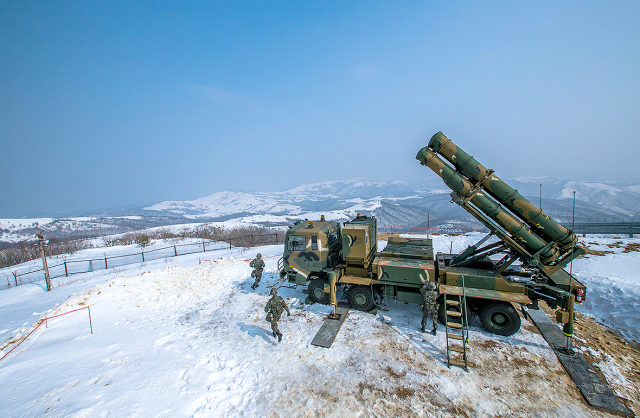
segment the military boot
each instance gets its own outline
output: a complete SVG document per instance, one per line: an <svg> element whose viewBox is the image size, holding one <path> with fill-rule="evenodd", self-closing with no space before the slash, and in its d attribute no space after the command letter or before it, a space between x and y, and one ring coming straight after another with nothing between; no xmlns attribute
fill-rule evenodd
<svg viewBox="0 0 640 418"><path fill-rule="evenodd" d="M426 332L425 326L422 326L421 328L421 332L423 333L427 333Z"/></svg>
<svg viewBox="0 0 640 418"><path fill-rule="evenodd" d="M437 333L437 329L433 329L432 332L433 335L435 336Z"/></svg>
<svg viewBox="0 0 640 418"><path fill-rule="evenodd" d="M282 341L283 334L279 332L278 334L277 332L278 342L280 342Z"/></svg>

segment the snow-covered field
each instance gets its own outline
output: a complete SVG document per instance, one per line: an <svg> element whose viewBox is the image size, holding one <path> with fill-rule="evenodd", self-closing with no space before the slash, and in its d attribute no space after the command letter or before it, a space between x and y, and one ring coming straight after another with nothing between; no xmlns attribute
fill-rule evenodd
<svg viewBox="0 0 640 418"><path fill-rule="evenodd" d="M594 417L611 415L589 408L543 339L525 319L521 331L508 338L488 334L473 321L470 330L470 372L445 366L445 337L419 334L420 314L418 306L388 302L377 316L352 311L330 350L309 345L329 310L327 306L305 305L301 287L289 288L278 282L276 267L282 246L268 246L245 251L223 249L75 276L73 283L54 282L54 291L46 293L41 285L25 285L0 292L0 340L7 341L26 334L38 319L91 305L92 335L86 309L50 321L47 328L42 327L0 363L0 417L42 416L65 417L115 416L120 417L258 417L543 416ZM588 298L596 299L580 309L606 322L622 303L628 315L622 323L626 326L638 318L638 287L632 265L640 266L640 252L622 252L628 243L640 243L631 239L586 238L614 253L577 260L572 271L589 285ZM283 342L275 343L263 310L271 286L279 286L279 292L290 304L292 315L281 320ZM459 251L480 238L480 233L460 236L433 236L436 251ZM608 368L603 368L612 388L621 395L638 382L629 382L618 372L628 366L608 359ZM266 269L258 291L252 291L248 261L259 251L266 257ZM611 286L621 290L607 292ZM12 347L7 345L0 357Z"/></svg>

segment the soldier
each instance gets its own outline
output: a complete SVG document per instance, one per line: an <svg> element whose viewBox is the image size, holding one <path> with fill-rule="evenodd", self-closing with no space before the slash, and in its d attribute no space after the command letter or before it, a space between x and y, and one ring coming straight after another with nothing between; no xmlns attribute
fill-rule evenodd
<svg viewBox="0 0 640 418"><path fill-rule="evenodd" d="M272 296L265 306L265 312L267 312L266 320L271 323L272 333L273 331L273 336L278 338L278 342L281 342L283 336L278 327L278 322L283 312L283 310L287 310L287 315L290 316L290 312L288 307L284 299L277 295L277 288L272 288L270 292Z"/></svg>
<svg viewBox="0 0 640 418"><path fill-rule="evenodd" d="M256 278L251 288L255 290L258 286L261 279L262 272L265 266L264 260L261 260L261 255L262 254L258 253L255 259L250 262L250 267L253 267L254 269L251 274L251 277Z"/></svg>
<svg viewBox="0 0 640 418"><path fill-rule="evenodd" d="M425 328L427 323L428 316L432 317L433 327L432 334L436 336L437 330L437 314L439 306L437 299L439 295L437 288L437 284L432 282L426 282L420 290L423 296L423 303L422 307L423 315L421 325L421 332L426 332Z"/></svg>

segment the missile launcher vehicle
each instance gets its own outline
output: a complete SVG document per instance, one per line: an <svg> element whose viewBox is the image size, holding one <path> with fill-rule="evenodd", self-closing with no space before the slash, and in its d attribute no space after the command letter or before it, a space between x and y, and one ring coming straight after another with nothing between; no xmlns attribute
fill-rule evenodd
<svg viewBox="0 0 640 418"><path fill-rule="evenodd" d="M434 253L431 239L390 237L384 250L377 252L377 222L375 217L357 215L352 221L342 224L327 220L300 222L290 228L286 235L280 275L290 283L308 286L308 296L313 302L333 305L335 311L337 288L344 288L351 308L363 311L373 311L383 299L418 304L423 303L420 289L426 281L436 282L443 299L439 314L440 322L447 323L446 314L456 311L465 319L468 310L476 311L484 328L491 333L508 336L520 329L520 317L514 306L526 306L530 309L538 309L538 301L543 299L552 309L561 308L556 313L556 320L564 324L563 332L569 338L573 333L573 307L584 300L586 287L564 270L570 261L585 253L577 244L576 235L558 223L439 132L432 137L428 145L419 151L416 158L439 175L451 190L452 200L485 225L490 232L486 237L458 254ZM461 302L456 309L447 302L447 297L458 297Z"/></svg>

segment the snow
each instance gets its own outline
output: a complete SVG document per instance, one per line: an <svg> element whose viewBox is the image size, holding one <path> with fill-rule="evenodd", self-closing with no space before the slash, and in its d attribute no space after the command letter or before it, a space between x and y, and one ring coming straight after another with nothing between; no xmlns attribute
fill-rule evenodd
<svg viewBox="0 0 640 418"><path fill-rule="evenodd" d="M0 416L90 417L95 416L194 417L257 417L532 416L600 417L611 416L588 407L540 335L526 319L521 330L510 338L487 334L474 319L470 328L470 372L445 366L446 343L443 331L435 336L419 334L420 316L418 306L387 302L378 316L351 311L330 350L309 345L329 310L328 306L304 304L302 287L288 288L278 281L277 266L281 245L249 249L225 249L136 264L119 269L78 275L74 284L55 280L52 292L44 292L41 285L26 285L0 292L0 340L27 334L37 319L91 305L92 335L86 309L49 321L0 363L0 378L4 389L0 395ZM628 310L638 315L638 305L626 296L633 288L633 268L626 263L640 263L639 252L622 253L622 246L613 253L576 260L572 272L590 282L587 300L614 282L622 293L603 293L602 298L614 305L629 303ZM279 325L285 337L280 344L273 339L263 311L271 286L276 286L291 308L291 317L284 316ZM433 235L436 251L459 251L482 238L482 233L455 236ZM258 291L251 291L249 260L259 251L265 256L266 268ZM613 385L626 383L614 358L601 356L603 369ZM607 314L597 303L580 308L596 317ZM610 238L586 238L609 250ZM624 243L640 241L621 238Z"/></svg>
<svg viewBox="0 0 640 418"><path fill-rule="evenodd" d="M335 207L335 201L339 201L343 204L348 203L359 203L360 206L350 211L374 210L380 207L383 200L391 200L395 197L384 197L388 187L409 186L406 182L379 180L351 179L342 181L331 181L299 186L283 192L259 192L227 191L217 192L209 196L189 201L169 201L161 202L145 208L146 210L165 211L183 215L190 219L222 217L226 215L247 213L273 216L284 215L312 218L315 213L307 207L312 202L333 202L326 207ZM336 211L325 210L322 214L329 214ZM408 200L412 197L403 196L402 199ZM361 195L368 195L366 199ZM375 191L379 192L371 195Z"/></svg>

